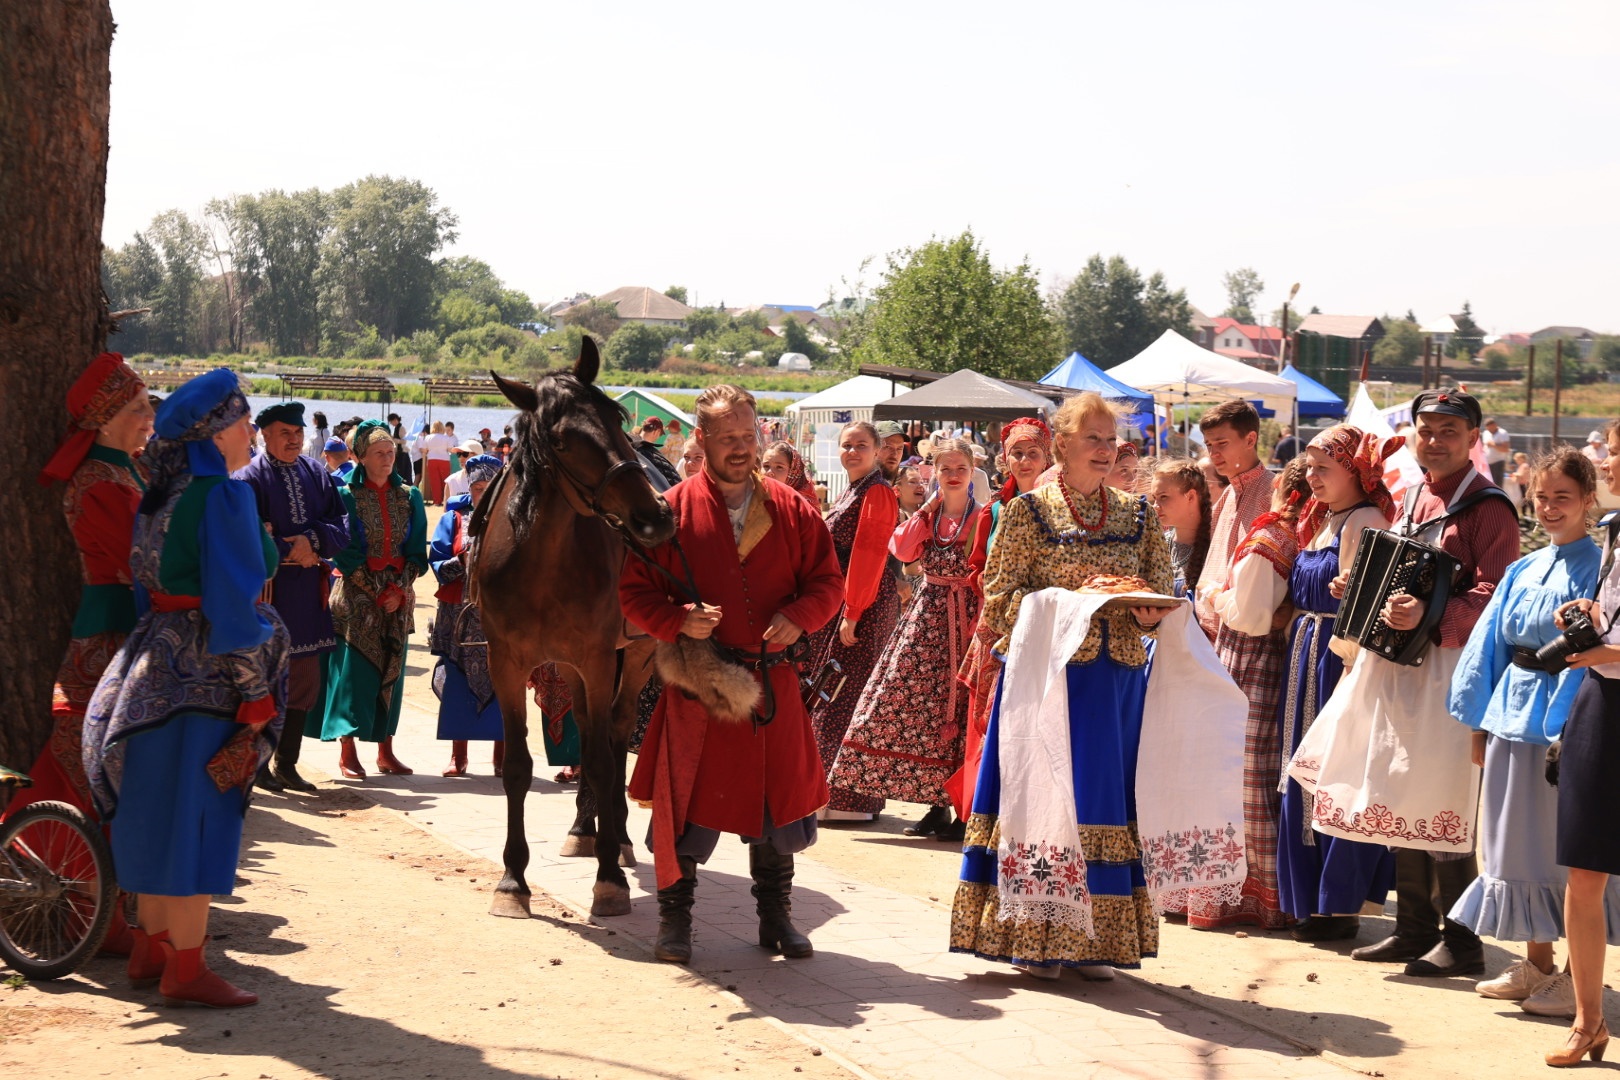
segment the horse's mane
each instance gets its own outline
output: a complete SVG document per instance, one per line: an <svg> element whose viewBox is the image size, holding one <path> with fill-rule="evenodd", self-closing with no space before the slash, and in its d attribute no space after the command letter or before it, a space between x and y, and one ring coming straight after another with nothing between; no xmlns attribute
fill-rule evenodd
<svg viewBox="0 0 1620 1080"><path fill-rule="evenodd" d="M535 385L537 404L534 410L520 412L515 424L511 466L514 486L505 507L516 539L522 542L538 512L541 498L547 489L546 478L558 465L547 434L560 414L565 414L582 404L596 411L600 418L604 409L622 427L628 424L629 412L593 383L586 383L569 371L557 371L543 376Z"/></svg>

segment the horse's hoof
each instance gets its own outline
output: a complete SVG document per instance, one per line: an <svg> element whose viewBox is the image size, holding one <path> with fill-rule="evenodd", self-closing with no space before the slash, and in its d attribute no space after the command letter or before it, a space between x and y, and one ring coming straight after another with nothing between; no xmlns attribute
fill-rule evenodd
<svg viewBox="0 0 1620 1080"><path fill-rule="evenodd" d="M497 891L494 895L489 912L492 916L516 919L531 919L530 893L503 892Z"/></svg>
<svg viewBox="0 0 1620 1080"><path fill-rule="evenodd" d="M593 887L593 901L590 912L593 917L613 917L631 914L631 901L628 887L610 882L597 881Z"/></svg>
<svg viewBox="0 0 1620 1080"><path fill-rule="evenodd" d="M633 843L627 843L621 845L618 864L621 868L634 867L638 865Z"/></svg>
<svg viewBox="0 0 1620 1080"><path fill-rule="evenodd" d="M568 834L559 849L559 857L595 857L595 836Z"/></svg>

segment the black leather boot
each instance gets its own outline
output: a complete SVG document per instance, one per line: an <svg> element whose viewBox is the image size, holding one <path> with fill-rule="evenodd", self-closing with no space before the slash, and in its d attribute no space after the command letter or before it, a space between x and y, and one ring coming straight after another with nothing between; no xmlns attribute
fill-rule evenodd
<svg viewBox="0 0 1620 1080"><path fill-rule="evenodd" d="M314 792L317 786L301 776L296 769L300 757L304 726L307 710L288 709L283 731L274 756L274 764L271 776L281 787L302 792ZM281 790L277 787L270 790Z"/></svg>
<svg viewBox="0 0 1620 1080"><path fill-rule="evenodd" d="M949 807L930 807L923 818L913 825L904 827L902 831L905 836L926 837L936 836L951 825L951 812Z"/></svg>
<svg viewBox="0 0 1620 1080"><path fill-rule="evenodd" d="M1329 916L1312 915L1293 929L1292 936L1297 941L1314 943L1347 940L1353 939L1359 934L1360 920L1358 916L1350 915Z"/></svg>
<svg viewBox="0 0 1620 1080"><path fill-rule="evenodd" d="M1433 868L1435 864L1429 853L1408 849L1398 849L1395 854L1397 907L1395 933L1379 942L1353 950L1350 955L1355 960L1371 962L1405 962L1418 959L1438 943L1440 915L1435 906Z"/></svg>
<svg viewBox="0 0 1620 1080"><path fill-rule="evenodd" d="M1484 974L1483 946L1478 936L1467 927L1445 918L1440 943L1406 966L1405 975L1416 977L1444 977L1463 975ZM1477 876L1477 860L1471 857L1463 860L1434 861L1434 867L1440 911L1449 912Z"/></svg>
<svg viewBox="0 0 1620 1080"><path fill-rule="evenodd" d="M682 875L678 882L667 888L660 888L657 893L660 922L653 955L660 960L683 964L689 962L692 954L691 911L695 896L697 860L683 856L678 859Z"/></svg>
<svg viewBox="0 0 1620 1080"><path fill-rule="evenodd" d="M749 845L750 869L754 884L752 888L759 920L759 943L761 947L780 952L785 958L804 958L813 955L812 942L792 924L790 894L794 871L793 855L780 853L770 842Z"/></svg>

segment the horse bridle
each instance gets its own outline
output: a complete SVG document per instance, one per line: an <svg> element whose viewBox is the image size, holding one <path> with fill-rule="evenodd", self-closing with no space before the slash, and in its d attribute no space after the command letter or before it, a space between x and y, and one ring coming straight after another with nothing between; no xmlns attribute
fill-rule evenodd
<svg viewBox="0 0 1620 1080"><path fill-rule="evenodd" d="M642 470L636 461L621 458L610 465L594 488L588 486L573 473L562 459L553 451L548 454L552 464L588 512L599 517L612 528L622 533L627 531L622 519L602 508L600 499L609 486L622 472L633 471L639 474Z"/></svg>

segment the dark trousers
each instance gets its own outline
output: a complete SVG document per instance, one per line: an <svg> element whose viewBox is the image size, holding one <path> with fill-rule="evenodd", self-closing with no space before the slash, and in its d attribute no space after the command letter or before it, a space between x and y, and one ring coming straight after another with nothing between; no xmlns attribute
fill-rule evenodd
<svg viewBox="0 0 1620 1080"><path fill-rule="evenodd" d="M1395 853L1397 901L1396 932L1398 936L1415 940L1437 941L1444 926L1449 928L1457 925L1447 923L1445 917L1478 874L1477 858L1471 854L1465 858L1437 860L1431 852L1413 849L1397 849Z"/></svg>

